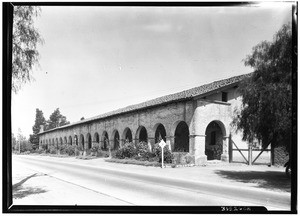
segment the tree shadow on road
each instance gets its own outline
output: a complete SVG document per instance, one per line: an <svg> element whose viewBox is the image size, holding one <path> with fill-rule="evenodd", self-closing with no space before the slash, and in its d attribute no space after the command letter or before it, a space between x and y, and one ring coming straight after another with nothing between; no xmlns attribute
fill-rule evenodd
<svg viewBox="0 0 300 216"><path fill-rule="evenodd" d="M291 192L291 182L290 178L287 177L284 172L270 171L234 171L220 170L216 170L215 173L221 176L221 177L240 182L247 183L253 183L257 184L257 187L272 190L278 190L287 192Z"/></svg>
<svg viewBox="0 0 300 216"><path fill-rule="evenodd" d="M37 173L34 174L29 176L17 183L12 186L13 198L18 199L20 199L30 195L35 194L43 193L47 192L47 191L41 188L37 187L24 187L22 186L25 182L31 178L37 176Z"/></svg>

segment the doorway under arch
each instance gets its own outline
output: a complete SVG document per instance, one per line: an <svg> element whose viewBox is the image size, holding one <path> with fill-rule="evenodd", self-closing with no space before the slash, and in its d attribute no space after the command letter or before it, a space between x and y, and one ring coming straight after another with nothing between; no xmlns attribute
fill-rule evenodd
<svg viewBox="0 0 300 216"><path fill-rule="evenodd" d="M80 138L80 148L81 146L84 150L84 137L81 133Z"/></svg>
<svg viewBox="0 0 300 216"><path fill-rule="evenodd" d="M166 143L166 131L164 126L162 125L164 124L159 124L156 129L155 132L155 143L159 143L161 140L162 138Z"/></svg>
<svg viewBox="0 0 300 216"><path fill-rule="evenodd" d="M136 140L138 140L138 142L147 142L148 140L148 136L146 128L144 126L140 126L137 131L136 136Z"/></svg>
<svg viewBox="0 0 300 216"><path fill-rule="evenodd" d="M102 137L103 146L102 147L103 150L108 150L109 142L108 133L105 131L104 130Z"/></svg>
<svg viewBox="0 0 300 216"><path fill-rule="evenodd" d="M183 121L181 121L177 126L175 132L175 136L174 151L177 152L189 152L189 129L187 123Z"/></svg>
<svg viewBox="0 0 300 216"><path fill-rule="evenodd" d="M100 141L99 136L100 135L96 132L94 135L94 140L97 144L99 146Z"/></svg>
<svg viewBox="0 0 300 216"><path fill-rule="evenodd" d="M115 150L119 149L120 145L120 138L119 133L116 129L113 133L113 149Z"/></svg>
<svg viewBox="0 0 300 216"><path fill-rule="evenodd" d="M124 131L123 136L126 144L126 142L132 142L132 133L130 129L128 128L127 127Z"/></svg>
<svg viewBox="0 0 300 216"><path fill-rule="evenodd" d="M221 156L223 152L223 139L225 135L225 129L222 123L217 121L213 121L209 123L206 129L205 135L205 153L207 157L207 160L221 160Z"/></svg>
<svg viewBox="0 0 300 216"><path fill-rule="evenodd" d="M92 139L90 133L88 133L87 136L87 140L88 144L87 142L88 146L87 145L88 149L91 149L92 147Z"/></svg>

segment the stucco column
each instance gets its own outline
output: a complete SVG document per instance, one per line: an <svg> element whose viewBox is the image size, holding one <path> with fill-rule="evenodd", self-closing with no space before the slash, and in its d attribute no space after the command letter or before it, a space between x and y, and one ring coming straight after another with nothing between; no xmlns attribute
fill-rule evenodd
<svg viewBox="0 0 300 216"><path fill-rule="evenodd" d="M123 147L124 143L125 145L125 140L123 139L119 139L119 148Z"/></svg>
<svg viewBox="0 0 300 216"><path fill-rule="evenodd" d="M227 162L229 162L228 148L229 144L229 138L228 136L224 136L223 139L223 151L221 156L221 160Z"/></svg>
<svg viewBox="0 0 300 216"><path fill-rule="evenodd" d="M168 146L169 150L173 152L174 150L174 142L175 136L166 136L166 145Z"/></svg>
<svg viewBox="0 0 300 216"><path fill-rule="evenodd" d="M207 156L205 154L205 137L206 137L205 133L205 129L201 123L203 120L201 116L201 102L197 102L197 106L194 112L192 130L193 131L191 136L190 137L190 152L195 158L195 164L198 165L202 165L206 164L207 160Z"/></svg>
<svg viewBox="0 0 300 216"><path fill-rule="evenodd" d="M205 154L205 135L191 135L190 138L190 152L195 158L195 164L198 165L202 165L206 164L207 160L207 156Z"/></svg>

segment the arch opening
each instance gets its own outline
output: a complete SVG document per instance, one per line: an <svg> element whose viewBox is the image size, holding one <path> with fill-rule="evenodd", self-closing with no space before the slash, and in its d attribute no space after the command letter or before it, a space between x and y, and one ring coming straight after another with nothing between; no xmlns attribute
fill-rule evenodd
<svg viewBox="0 0 300 216"><path fill-rule="evenodd" d="M174 151L177 152L189 152L189 129L187 123L183 121L181 121L177 126L175 132L175 136Z"/></svg>
<svg viewBox="0 0 300 216"><path fill-rule="evenodd" d="M126 128L124 132L125 135L124 136L125 143L128 142L132 142L132 133L130 129L128 128Z"/></svg>
<svg viewBox="0 0 300 216"><path fill-rule="evenodd" d="M72 138L73 137L69 136L69 145L72 145Z"/></svg>
<svg viewBox="0 0 300 216"><path fill-rule="evenodd" d="M76 134L74 137L75 145L78 146L78 138Z"/></svg>
<svg viewBox="0 0 300 216"><path fill-rule="evenodd" d="M223 152L223 145L224 129L222 125L220 125L217 121L213 121L209 123L206 129L205 136L206 134L205 141L205 153L207 157L207 160L221 160L221 156Z"/></svg>
<svg viewBox="0 0 300 216"><path fill-rule="evenodd" d="M88 144L87 142L88 146L87 144L88 149L91 149L92 147L92 139L90 134L88 132L87 136L87 140Z"/></svg>
<svg viewBox="0 0 300 216"><path fill-rule="evenodd" d="M159 124L156 129L155 132L155 143L159 143L161 140L162 138L166 143L166 132L165 127L161 124Z"/></svg>
<svg viewBox="0 0 300 216"><path fill-rule="evenodd" d="M138 130L137 131L137 137L136 137L139 142L146 142L148 141L148 137L146 128L144 126L140 126Z"/></svg>
<svg viewBox="0 0 300 216"><path fill-rule="evenodd" d="M94 141L99 144L100 140L99 138L99 134L96 132L94 135Z"/></svg>
<svg viewBox="0 0 300 216"><path fill-rule="evenodd" d="M108 150L109 142L108 133L105 131L102 136L103 146L100 148L103 150Z"/></svg>
<svg viewBox="0 0 300 216"><path fill-rule="evenodd" d="M84 150L84 137L81 133L80 138L80 148L81 146Z"/></svg>
<svg viewBox="0 0 300 216"><path fill-rule="evenodd" d="M119 149L120 145L120 137L118 131L116 130L113 137L114 150L115 150Z"/></svg>

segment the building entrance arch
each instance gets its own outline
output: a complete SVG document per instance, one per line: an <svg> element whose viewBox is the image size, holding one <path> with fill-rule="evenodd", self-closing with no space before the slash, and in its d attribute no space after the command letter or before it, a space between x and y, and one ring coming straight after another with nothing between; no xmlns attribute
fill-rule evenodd
<svg viewBox="0 0 300 216"><path fill-rule="evenodd" d="M126 128L123 133L123 136L122 136L124 140L125 144L127 142L132 142L132 133L130 129L128 128Z"/></svg>
<svg viewBox="0 0 300 216"><path fill-rule="evenodd" d="M159 143L161 140L162 138L166 143L166 132L165 127L161 124L159 124L156 129L155 132L155 143Z"/></svg>
<svg viewBox="0 0 300 216"><path fill-rule="evenodd" d="M177 126L175 132L175 138L174 151L177 152L189 152L189 129L187 123L183 121L181 121Z"/></svg>
<svg viewBox="0 0 300 216"><path fill-rule="evenodd" d="M138 142L147 142L148 140L148 136L146 128L144 126L140 126L137 131L136 134L136 140L138 140Z"/></svg>
<svg viewBox="0 0 300 216"><path fill-rule="evenodd" d="M213 121L208 124L208 125L205 132L205 153L207 157L207 160L221 160L221 156L223 152L223 148L224 136L226 135L225 128L222 122L218 121Z"/></svg>

